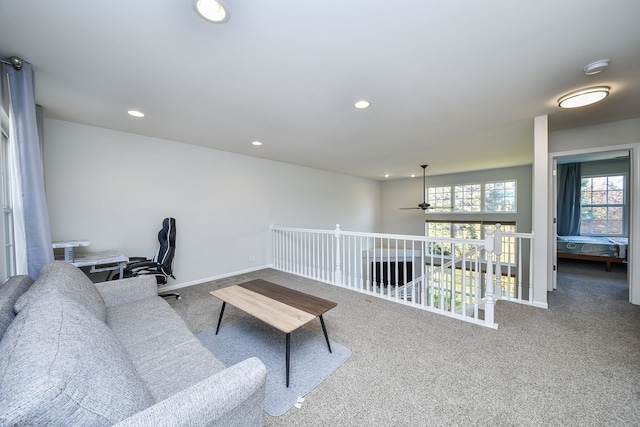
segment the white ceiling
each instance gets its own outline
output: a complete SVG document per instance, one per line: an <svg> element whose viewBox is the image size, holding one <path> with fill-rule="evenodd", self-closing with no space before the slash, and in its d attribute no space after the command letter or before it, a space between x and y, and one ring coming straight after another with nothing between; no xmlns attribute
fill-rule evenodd
<svg viewBox="0 0 640 427"><path fill-rule="evenodd" d="M422 173L420 164L429 163L428 175L532 163L533 117L548 113L551 131L636 117L640 117L640 0L516 0L397 1L361 0L290 1L226 0L232 16L224 25L211 24L196 15L191 0L29 1L0 0L0 57L19 56L34 65L37 101L49 117L188 143L315 168L377 179L388 173L391 179ZM560 111L555 102L563 93L598 84L611 85L611 95L601 103L578 110ZM589 62L609 58L612 66L599 75L585 76L583 69ZM362 98L372 101L369 110L355 110L352 103ZM144 119L131 118L125 111L135 108L147 113ZM265 143L259 148L249 144L256 139Z"/></svg>

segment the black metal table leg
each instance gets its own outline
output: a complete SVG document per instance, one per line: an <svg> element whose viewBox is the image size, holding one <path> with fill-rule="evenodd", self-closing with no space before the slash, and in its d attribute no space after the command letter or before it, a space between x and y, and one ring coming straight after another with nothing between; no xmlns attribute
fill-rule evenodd
<svg viewBox="0 0 640 427"><path fill-rule="evenodd" d="M324 334L328 347L330 353L332 353L332 352L328 336L322 314L319 317Z"/></svg>
<svg viewBox="0 0 640 427"><path fill-rule="evenodd" d="M287 333L286 336L286 387L289 387L289 378L290 358L290 333Z"/></svg>
<svg viewBox="0 0 640 427"><path fill-rule="evenodd" d="M216 330L216 336L218 333L219 329L223 315L226 304L226 302L223 302L221 310L218 321L218 324Z"/></svg>

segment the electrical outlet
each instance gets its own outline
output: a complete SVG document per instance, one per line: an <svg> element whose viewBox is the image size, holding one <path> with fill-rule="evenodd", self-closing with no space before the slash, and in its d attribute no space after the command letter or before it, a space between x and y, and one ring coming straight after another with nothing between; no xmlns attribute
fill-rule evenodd
<svg viewBox="0 0 640 427"><path fill-rule="evenodd" d="M249 261L255 261L255 256L249 256Z"/></svg>

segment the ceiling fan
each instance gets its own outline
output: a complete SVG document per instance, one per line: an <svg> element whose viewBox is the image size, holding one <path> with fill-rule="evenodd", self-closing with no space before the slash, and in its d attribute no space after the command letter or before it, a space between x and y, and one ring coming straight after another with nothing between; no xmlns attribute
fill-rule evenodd
<svg viewBox="0 0 640 427"><path fill-rule="evenodd" d="M421 165L421 166L423 170L423 202L419 204L415 207L400 208L398 209L404 210L408 210L417 209L425 211L432 207L431 206L430 204L426 202L426 168L428 165L424 164L426 165Z"/></svg>

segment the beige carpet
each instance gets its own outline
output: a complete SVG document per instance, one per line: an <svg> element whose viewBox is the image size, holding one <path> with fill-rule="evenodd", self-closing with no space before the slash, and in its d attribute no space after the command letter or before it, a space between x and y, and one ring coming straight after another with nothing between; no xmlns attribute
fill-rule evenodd
<svg viewBox="0 0 640 427"><path fill-rule="evenodd" d="M294 408L279 417L264 416L265 426L378 426L512 425L533 426L566 425L640 425L640 307L629 304L624 265L614 266L614 271L606 274L603 265L568 261L560 264L557 290L548 294L549 310L544 310L501 301L496 308L497 330L481 327L269 269L182 289L182 301L168 301L183 317L195 334L216 325L221 303L207 294L210 290L258 278L264 279L338 302L338 306L324 317L332 338L352 350L351 358L307 396L300 409ZM225 322L244 314L229 307L225 311ZM311 322L307 327L321 334L319 322Z"/></svg>

